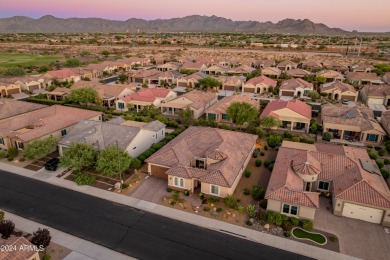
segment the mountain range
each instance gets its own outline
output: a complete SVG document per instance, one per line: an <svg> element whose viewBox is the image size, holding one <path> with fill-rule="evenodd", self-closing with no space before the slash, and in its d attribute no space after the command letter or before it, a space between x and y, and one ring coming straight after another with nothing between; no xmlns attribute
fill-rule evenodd
<svg viewBox="0 0 390 260"><path fill-rule="evenodd" d="M96 32L197 32L237 32L260 33L280 33L303 34L348 34L350 32L337 28L331 28L321 23L315 23L307 19L285 19L276 23L269 22L249 21L234 21L230 19L214 16L206 16L194 15L181 18L147 20L132 18L125 21L120 21L97 18L69 18L67 19L59 18L49 15L36 19L23 16L17 16L0 19L0 33L73 33Z"/></svg>

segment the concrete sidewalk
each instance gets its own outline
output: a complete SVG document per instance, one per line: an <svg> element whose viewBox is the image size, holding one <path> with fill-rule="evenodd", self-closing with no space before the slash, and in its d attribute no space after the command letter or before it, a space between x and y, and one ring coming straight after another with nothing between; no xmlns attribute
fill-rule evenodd
<svg viewBox="0 0 390 260"><path fill-rule="evenodd" d="M260 243L266 245L309 257L317 259L357 259L357 258L339 253L312 246L254 230L220 221L200 216L190 213L166 207L161 205L111 192L88 186L78 186L73 182L55 177L59 173L45 173L40 175L40 172L36 172L3 163L0 163L0 169L27 177L32 178L65 188L125 205L180 221L232 235Z"/></svg>
<svg viewBox="0 0 390 260"><path fill-rule="evenodd" d="M55 243L63 246L73 251L63 259L66 260L71 260L75 259L80 260L97 260L116 259L123 260L136 259L98 245L93 243L68 234L63 232L32 221L18 216L11 213L5 212L5 218L13 221L18 229L32 234L34 232L39 228L45 228L49 229L52 239L51 241Z"/></svg>

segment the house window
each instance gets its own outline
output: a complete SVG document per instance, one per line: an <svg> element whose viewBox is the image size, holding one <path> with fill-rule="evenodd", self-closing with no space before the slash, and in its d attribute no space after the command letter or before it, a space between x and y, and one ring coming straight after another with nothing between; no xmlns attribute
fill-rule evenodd
<svg viewBox="0 0 390 260"><path fill-rule="evenodd" d="M378 135L372 134L368 134L367 133L366 138L367 141L376 142L378 141Z"/></svg>
<svg viewBox="0 0 390 260"><path fill-rule="evenodd" d="M204 169L206 168L206 164L204 159L196 159L195 162L195 167L198 168Z"/></svg>
<svg viewBox="0 0 390 260"><path fill-rule="evenodd" d="M162 136L164 136L164 130L161 131Z"/></svg>
<svg viewBox="0 0 390 260"><path fill-rule="evenodd" d="M179 187L184 188L184 179L182 178L174 177L174 186L175 186Z"/></svg>
<svg viewBox="0 0 390 260"><path fill-rule="evenodd" d="M120 109L124 109L125 108L124 103L118 103L119 110Z"/></svg>
<svg viewBox="0 0 390 260"><path fill-rule="evenodd" d="M302 95L307 96L310 91L311 90L304 90L304 94Z"/></svg>
<svg viewBox="0 0 390 260"><path fill-rule="evenodd" d="M210 193L215 195L219 195L219 186L214 185L210 185Z"/></svg>
<svg viewBox="0 0 390 260"><path fill-rule="evenodd" d="M64 130L61 130L61 135L64 136L67 134L67 130L66 129L62 129Z"/></svg>
<svg viewBox="0 0 390 260"><path fill-rule="evenodd" d="M102 117L100 116L98 118L100 122L102 119Z"/></svg>
<svg viewBox="0 0 390 260"><path fill-rule="evenodd" d="M222 114L222 120L228 120L229 118L228 119L228 114Z"/></svg>
<svg viewBox="0 0 390 260"><path fill-rule="evenodd" d="M211 119L215 120L216 119L216 115L212 113L209 113L208 116L209 119Z"/></svg>
<svg viewBox="0 0 390 260"><path fill-rule="evenodd" d="M158 139L158 133L156 133L155 138L156 139Z"/></svg>
<svg viewBox="0 0 390 260"><path fill-rule="evenodd" d="M2 138L0 138L0 145L4 145L4 139Z"/></svg>
<svg viewBox="0 0 390 260"><path fill-rule="evenodd" d="M320 190L329 191L329 182L323 181L319 181L318 185L318 189Z"/></svg>
<svg viewBox="0 0 390 260"><path fill-rule="evenodd" d="M297 206L293 206L288 204L283 204L283 207L282 212L286 214L293 215L298 215L298 208Z"/></svg>

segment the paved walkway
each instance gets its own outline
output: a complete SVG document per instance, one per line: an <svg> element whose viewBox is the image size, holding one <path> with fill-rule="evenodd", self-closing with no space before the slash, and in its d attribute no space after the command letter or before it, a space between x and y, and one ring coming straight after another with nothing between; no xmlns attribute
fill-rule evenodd
<svg viewBox="0 0 390 260"><path fill-rule="evenodd" d="M163 200L163 199L166 194L167 181L164 179L152 176L148 176L150 177L148 178L142 182L142 184L137 187L129 196L140 199L155 203L158 203Z"/></svg>
<svg viewBox="0 0 390 260"><path fill-rule="evenodd" d="M63 259L66 260L101 260L111 259L120 260L124 260L135 259L117 252L98 245L63 232L32 221L18 216L11 213L5 212L5 218L13 221L18 229L32 234L34 232L39 228L49 228L52 239L52 242L63 246L73 251Z"/></svg>
<svg viewBox="0 0 390 260"><path fill-rule="evenodd" d="M282 249L291 252L317 259L330 259L334 260L341 259L356 259L354 257L308 245L276 236L264 233L251 229L204 217L194 214L170 208L160 205L123 195L103 190L89 186L78 186L73 182L55 177L56 173L44 172L46 173L35 172L0 162L0 169L31 178L42 180L48 183L100 198L136 208L173 219L202 227L237 236L266 245Z"/></svg>

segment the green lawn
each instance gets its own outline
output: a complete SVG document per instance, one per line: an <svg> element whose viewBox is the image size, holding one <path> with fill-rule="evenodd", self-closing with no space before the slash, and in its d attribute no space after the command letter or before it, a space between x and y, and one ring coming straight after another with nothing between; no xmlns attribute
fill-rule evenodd
<svg viewBox="0 0 390 260"><path fill-rule="evenodd" d="M30 54L8 53L0 53L0 67L8 67L23 66L21 67L28 66L36 66L45 65L53 61L56 61L61 59L60 57L54 56L34 55Z"/></svg>
<svg viewBox="0 0 390 260"><path fill-rule="evenodd" d="M299 228L295 228L293 231L293 235L297 238L304 238L309 239L320 244L325 244L326 242L326 237L321 234L311 233Z"/></svg>

